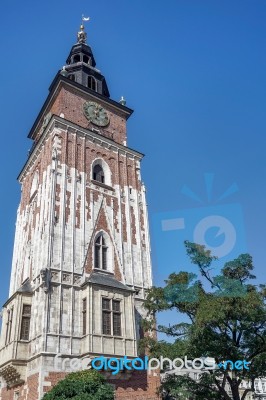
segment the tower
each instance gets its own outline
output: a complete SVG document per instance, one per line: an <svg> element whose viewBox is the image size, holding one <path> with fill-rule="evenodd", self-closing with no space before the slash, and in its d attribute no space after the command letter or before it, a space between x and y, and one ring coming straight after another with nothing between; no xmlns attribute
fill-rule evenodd
<svg viewBox="0 0 266 400"><path fill-rule="evenodd" d="M111 99L105 78L97 68L91 48L86 42L86 32L81 24L77 42L72 48L63 69L57 73L50 87L48 96L27 137L34 141L28 158L19 176L22 192L17 218L9 297L3 308L2 329L0 347L1 400L14 399L37 400L71 369L71 359L89 356L121 357L125 355L133 358L137 356L137 343L142 334L141 321L144 315L143 304L146 291L152 284L149 231L145 190L140 173L140 165L143 155L127 146L126 122L133 111L126 106L124 101L118 102ZM126 399L127 388L131 389L129 399L157 399L155 393L158 380L132 373L129 377L118 377L113 382L117 388L117 397Z"/></svg>

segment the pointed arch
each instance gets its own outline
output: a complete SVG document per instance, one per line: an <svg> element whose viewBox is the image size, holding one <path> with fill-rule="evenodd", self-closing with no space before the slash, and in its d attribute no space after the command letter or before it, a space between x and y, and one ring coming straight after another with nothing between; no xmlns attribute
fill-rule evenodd
<svg viewBox="0 0 266 400"><path fill-rule="evenodd" d="M94 239L94 269L98 269L103 271L112 272L113 272L114 269L113 264L113 253L112 244L111 240L109 236L105 231L101 230L101 231L97 232Z"/></svg>

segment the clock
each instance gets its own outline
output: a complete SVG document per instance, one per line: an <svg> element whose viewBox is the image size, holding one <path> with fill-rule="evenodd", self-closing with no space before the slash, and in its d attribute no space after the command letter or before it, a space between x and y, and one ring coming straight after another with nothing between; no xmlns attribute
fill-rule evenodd
<svg viewBox="0 0 266 400"><path fill-rule="evenodd" d="M96 125L102 127L107 126L109 122L109 116L106 110L100 105L94 102L85 102L83 105L83 109L85 117L91 122Z"/></svg>

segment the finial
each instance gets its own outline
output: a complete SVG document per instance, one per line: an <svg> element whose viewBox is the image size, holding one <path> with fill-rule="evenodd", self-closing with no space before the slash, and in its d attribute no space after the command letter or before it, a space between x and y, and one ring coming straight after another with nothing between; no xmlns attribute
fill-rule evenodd
<svg viewBox="0 0 266 400"><path fill-rule="evenodd" d="M121 105L125 106L126 105L126 101L122 95L121 98L119 102Z"/></svg>
<svg viewBox="0 0 266 400"><path fill-rule="evenodd" d="M80 27L80 32L79 30L77 37L78 35L78 43L86 43L87 36L87 32L86 34L85 29L83 24L84 22L88 22L90 19L90 17L84 17L84 15L82 15L82 19Z"/></svg>

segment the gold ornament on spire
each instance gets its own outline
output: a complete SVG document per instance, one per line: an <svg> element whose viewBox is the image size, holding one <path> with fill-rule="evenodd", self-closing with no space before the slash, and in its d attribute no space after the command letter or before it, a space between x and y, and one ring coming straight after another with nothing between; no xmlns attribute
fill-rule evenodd
<svg viewBox="0 0 266 400"><path fill-rule="evenodd" d="M85 28L83 23L86 22L88 22L90 19L90 17L85 17L83 14L82 16L82 21L80 26L80 30L77 35L78 39L78 43L84 43L85 45L87 38L87 33L85 32Z"/></svg>

